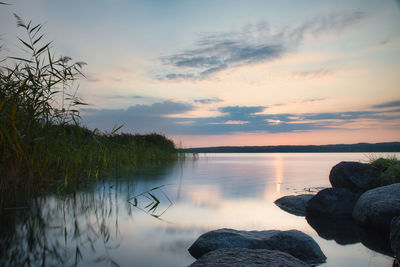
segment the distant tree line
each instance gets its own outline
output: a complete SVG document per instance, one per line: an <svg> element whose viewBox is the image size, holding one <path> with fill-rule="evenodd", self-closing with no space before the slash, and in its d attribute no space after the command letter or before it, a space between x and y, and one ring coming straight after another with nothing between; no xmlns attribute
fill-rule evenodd
<svg viewBox="0 0 400 267"><path fill-rule="evenodd" d="M214 147L192 148L185 149L185 152L194 153L312 153L347 152L359 152L363 153L380 152L400 152L400 142L386 142L384 143L378 143L372 144L368 143L346 144L320 145L291 145L269 146L224 146Z"/></svg>

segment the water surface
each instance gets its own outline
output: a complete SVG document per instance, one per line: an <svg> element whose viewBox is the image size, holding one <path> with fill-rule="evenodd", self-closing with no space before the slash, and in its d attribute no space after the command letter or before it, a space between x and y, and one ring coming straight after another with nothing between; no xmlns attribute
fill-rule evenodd
<svg viewBox="0 0 400 267"><path fill-rule="evenodd" d="M240 230L284 230L295 229L305 232L315 239L327 257L327 263L319 266L391 266L394 259L381 253L380 248L372 250L361 243L349 233L345 238L326 233L326 222L317 227L319 234L309 224L305 218L286 213L272 203L281 196L317 191L330 186L328 178L330 169L339 162L344 160L367 161L371 154L353 153L275 153L261 154L213 154L201 155L197 158L134 171L126 174L112 175L103 181L96 181L75 193L47 194L33 201L29 206L11 210L2 219L0 241L1 246L0 265L4 266L33 265L57 266L62 265L95 266L187 266L195 260L186 250L203 232L220 228L232 228ZM366 240L365 244L373 248Z"/></svg>

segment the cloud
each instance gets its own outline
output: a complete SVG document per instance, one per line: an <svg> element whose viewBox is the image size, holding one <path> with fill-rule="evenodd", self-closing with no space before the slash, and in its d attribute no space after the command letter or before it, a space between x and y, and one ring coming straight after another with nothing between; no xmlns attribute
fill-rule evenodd
<svg viewBox="0 0 400 267"><path fill-rule="evenodd" d="M265 22L253 25L247 25L241 31L202 35L196 42L194 48L160 58L169 71L160 79L165 79L169 80L176 79L189 79L193 80L198 79L205 79L223 70L262 62L268 62L282 57L296 49L307 34L317 36L327 33L337 33L357 23L366 17L365 13L357 11L352 12L347 12L312 19L296 27L286 27L278 29L271 28L269 24Z"/></svg>
<svg viewBox="0 0 400 267"><path fill-rule="evenodd" d="M89 127L107 130L111 129L116 125L125 124L123 131L143 133L158 132L170 135L208 135L231 134L239 132L255 133L257 132L276 133L333 129L344 129L351 123L355 128L362 121L369 121L362 127L375 127L381 125L380 127L398 127L400 108L387 110L367 110L340 112L310 113L284 113L270 114L265 106L227 106L218 108L220 115L208 117L192 117L182 116L189 111L194 111L195 106L185 102L164 101L150 105L138 105L132 106L127 109L91 109L85 110L82 118Z"/></svg>
<svg viewBox="0 0 400 267"><path fill-rule="evenodd" d="M141 99L146 98L148 97L137 95L112 95L108 96L104 96L101 98L110 99Z"/></svg>
<svg viewBox="0 0 400 267"><path fill-rule="evenodd" d="M400 106L400 100L395 100L397 101L393 101L380 104L374 105L373 104L372 108L378 108L376 109L383 108L399 108Z"/></svg>
<svg viewBox="0 0 400 267"><path fill-rule="evenodd" d="M219 98L215 97L213 98L199 99L195 99L194 102L196 103L205 104L209 104L223 102L223 100Z"/></svg>
<svg viewBox="0 0 400 267"><path fill-rule="evenodd" d="M304 71L294 72L292 73L296 76L299 76L309 78L317 78L334 74L335 72L335 70L327 69L322 68L322 69L313 70L309 71Z"/></svg>

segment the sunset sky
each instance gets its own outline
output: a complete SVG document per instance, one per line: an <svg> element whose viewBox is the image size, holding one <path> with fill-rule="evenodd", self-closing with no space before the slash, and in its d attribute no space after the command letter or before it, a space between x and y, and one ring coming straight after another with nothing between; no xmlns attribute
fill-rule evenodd
<svg viewBox="0 0 400 267"><path fill-rule="evenodd" d="M400 0L341 0L331 1L303 0L262 0L234 1L144 0L140 1L122 0L2 0L13 5L0 6L0 38L5 48L0 54L17 54L20 46L15 36L24 36L22 29L16 27L13 12L28 21L43 23L47 40L52 42L53 50L60 55L67 55L78 61L88 62L84 70L87 77L80 80L78 95L91 105L82 110L83 125L109 132L116 126L123 124L122 132L142 133L157 132L172 138L178 146L189 147L232 145L272 145L321 144L400 141Z"/></svg>

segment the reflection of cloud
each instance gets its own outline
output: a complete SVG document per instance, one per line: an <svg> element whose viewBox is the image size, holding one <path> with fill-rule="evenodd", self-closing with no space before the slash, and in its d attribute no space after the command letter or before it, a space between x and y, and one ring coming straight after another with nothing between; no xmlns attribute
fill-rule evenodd
<svg viewBox="0 0 400 267"><path fill-rule="evenodd" d="M166 242L161 242L160 246L161 250L171 252L178 254L179 254L187 250L193 242L193 238L189 238L186 240L178 240Z"/></svg>
<svg viewBox="0 0 400 267"><path fill-rule="evenodd" d="M286 27L279 29L272 28L269 24L264 22L254 25L247 25L242 31L203 35L196 43L195 48L187 50L161 58L162 62L170 67L168 72L170 73L161 78L170 79L202 79L207 78L223 70L256 63L267 62L277 59L296 49L307 34L318 36L325 33L338 32L353 25L367 16L361 12L351 12L349 13L335 14L328 16L315 18L304 23L296 27ZM327 75L327 71L318 73L320 75Z"/></svg>

